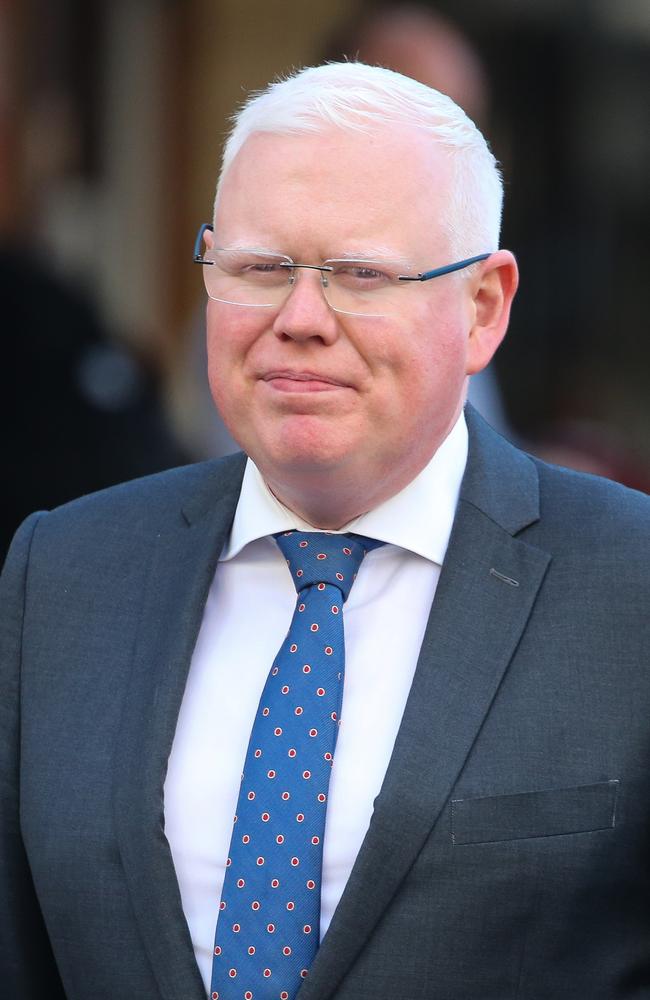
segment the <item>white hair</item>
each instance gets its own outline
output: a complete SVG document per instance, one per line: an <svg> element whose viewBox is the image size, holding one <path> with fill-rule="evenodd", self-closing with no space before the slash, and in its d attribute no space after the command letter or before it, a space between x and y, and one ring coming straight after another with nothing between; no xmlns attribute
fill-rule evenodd
<svg viewBox="0 0 650 1000"><path fill-rule="evenodd" d="M369 132L374 128L398 123L412 126L430 134L433 142L447 151L453 162L453 181L448 218L440 221L449 237L454 252L459 258L496 250L499 244L503 191L501 175L496 161L483 135L461 108L447 96L432 88L394 71L357 62L340 62L302 69L253 94L233 117L231 130L225 143L217 194L224 176L246 140L253 134L262 132L281 135L321 132L332 126L352 131Z"/></svg>

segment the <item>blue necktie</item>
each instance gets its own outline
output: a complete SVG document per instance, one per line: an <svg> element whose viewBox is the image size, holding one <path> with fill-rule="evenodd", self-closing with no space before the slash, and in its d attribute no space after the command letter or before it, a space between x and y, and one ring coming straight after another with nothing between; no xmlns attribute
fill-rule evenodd
<svg viewBox="0 0 650 1000"><path fill-rule="evenodd" d="M366 551L383 543L359 536L291 531L275 537L285 556L298 594L293 620L265 684L251 734L245 762L218 917L214 949L211 991L211 1000L293 1000L309 970L319 944L320 900L323 842L330 773L336 741L343 688L344 662L343 606Z"/></svg>

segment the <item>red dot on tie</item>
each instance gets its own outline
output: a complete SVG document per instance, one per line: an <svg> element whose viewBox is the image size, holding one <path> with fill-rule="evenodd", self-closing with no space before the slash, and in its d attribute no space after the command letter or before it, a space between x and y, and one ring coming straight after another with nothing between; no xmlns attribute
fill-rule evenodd
<svg viewBox="0 0 650 1000"><path fill-rule="evenodd" d="M344 577L340 572L338 572L334 575L336 575L336 579L340 580L338 581L343 581Z"/></svg>
<svg viewBox="0 0 650 1000"><path fill-rule="evenodd" d="M313 836L311 841L313 845L318 845L320 842L320 840L318 836Z"/></svg>
<svg viewBox="0 0 650 1000"><path fill-rule="evenodd" d="M245 879L241 878L237 880L237 887L242 889L245 885Z"/></svg>
<svg viewBox="0 0 650 1000"><path fill-rule="evenodd" d="M302 813L298 813L296 816L296 821L299 822L299 823L304 821L304 814Z"/></svg>
<svg viewBox="0 0 650 1000"><path fill-rule="evenodd" d="M274 666L271 672L272 676L276 676L277 675L279 671L279 667L278 666Z"/></svg>
<svg viewBox="0 0 650 1000"><path fill-rule="evenodd" d="M311 667L309 664L305 664L302 669L303 673L307 674L311 672Z"/></svg>
<svg viewBox="0 0 650 1000"><path fill-rule="evenodd" d="M293 867L297 867L300 863L298 858L294 856L291 860L291 864Z"/></svg>
<svg viewBox="0 0 650 1000"><path fill-rule="evenodd" d="M312 933L311 932L312 929L310 925L306 924L305 926L304 924L303 931L306 934Z"/></svg>
<svg viewBox="0 0 650 1000"><path fill-rule="evenodd" d="M231 866L232 864L232 860L231 858L227 858L226 861L226 866L227 868Z"/></svg>
<svg viewBox="0 0 650 1000"><path fill-rule="evenodd" d="M331 608L332 613L336 615L337 614L339 613L339 607L335 605L334 604Z"/></svg>
<svg viewBox="0 0 650 1000"><path fill-rule="evenodd" d="M291 953L291 948L288 946L284 946L282 950L284 955L288 957Z"/></svg>
<svg viewBox="0 0 650 1000"><path fill-rule="evenodd" d="M288 751L288 756L291 758L295 758L297 754L297 752L295 748L290 748Z"/></svg>
<svg viewBox="0 0 650 1000"><path fill-rule="evenodd" d="M325 553L318 553L317 555L317 559L320 560L325 560L327 557Z"/></svg>
<svg viewBox="0 0 650 1000"><path fill-rule="evenodd" d="M256 900L251 903L251 906L252 910L257 911L260 909L260 905L261 905L259 901Z"/></svg>
<svg viewBox="0 0 650 1000"><path fill-rule="evenodd" d="M308 970L306 969L302 969L300 973L301 978L306 978L308 974Z"/></svg>
<svg viewBox="0 0 650 1000"><path fill-rule="evenodd" d="M246 991L244 994L244 1000L253 1000L253 995L251 991Z"/></svg>
<svg viewBox="0 0 650 1000"><path fill-rule="evenodd" d="M271 975L271 970L267 968L263 970L263 975L265 978L269 978Z"/></svg>
<svg viewBox="0 0 650 1000"><path fill-rule="evenodd" d="M326 752L324 755L324 759L327 761L332 761L333 759L333 757L331 753L330 752Z"/></svg>
<svg viewBox="0 0 650 1000"><path fill-rule="evenodd" d="M318 730L314 728L313 728L309 730L309 736L312 737L316 737L318 734Z"/></svg>
<svg viewBox="0 0 650 1000"><path fill-rule="evenodd" d="M284 837L282 834L278 834L276 838L276 842L280 845L284 843Z"/></svg>
<svg viewBox="0 0 650 1000"><path fill-rule="evenodd" d="M270 779L274 779L276 776L276 771L272 769L267 772L267 777Z"/></svg>
<svg viewBox="0 0 650 1000"><path fill-rule="evenodd" d="M272 922L267 925L267 932L270 933L274 933L275 931L275 926Z"/></svg>
<svg viewBox="0 0 650 1000"><path fill-rule="evenodd" d="M254 791L250 791L247 796L249 801L251 801L255 799L255 793Z"/></svg>
<svg viewBox="0 0 650 1000"><path fill-rule="evenodd" d="M225 910L226 909L226 905L225 901L221 901L219 907L221 911Z"/></svg>
<svg viewBox="0 0 650 1000"><path fill-rule="evenodd" d="M255 954L255 950L256 950L254 946L249 946L248 950L248 954L252 956L253 955Z"/></svg>
<svg viewBox="0 0 650 1000"><path fill-rule="evenodd" d="M308 542L307 540L303 540L299 542L299 547L304 548L305 548L308 546Z"/></svg>
<svg viewBox="0 0 650 1000"><path fill-rule="evenodd" d="M290 689L288 685L284 685L281 689L281 694L285 695L289 693Z"/></svg>
<svg viewBox="0 0 650 1000"><path fill-rule="evenodd" d="M303 779L307 780L311 778L311 773L309 770L305 770L302 775Z"/></svg>
<svg viewBox="0 0 650 1000"><path fill-rule="evenodd" d="M233 932L238 934L241 928L240 925L241 924L235 923L232 928Z"/></svg>
<svg viewBox="0 0 650 1000"><path fill-rule="evenodd" d="M260 857L257 858L256 862L257 866L261 866L260 867L264 865L264 858L260 856Z"/></svg>
<svg viewBox="0 0 650 1000"><path fill-rule="evenodd" d="M286 801L290 799L290 794L288 791L284 791L281 796L284 801Z"/></svg>
<svg viewBox="0 0 650 1000"><path fill-rule="evenodd" d="M342 551L343 551L344 554L348 555L348 556L352 554L352 550L348 547L344 547Z"/></svg>
<svg viewBox="0 0 650 1000"><path fill-rule="evenodd" d="M295 710L295 715L298 716L302 715L303 713L303 709L301 706L297 706Z"/></svg>
<svg viewBox="0 0 650 1000"><path fill-rule="evenodd" d="M282 734L282 730L280 727L276 727L274 730L274 735L277 737L281 735Z"/></svg>
<svg viewBox="0 0 650 1000"><path fill-rule="evenodd" d="M326 655L332 655L333 651L333 649L331 646L327 646L323 648Z"/></svg>
<svg viewBox="0 0 650 1000"><path fill-rule="evenodd" d="M237 974L237 970L233 968L232 967L229 971L229 974L230 978L235 978Z"/></svg>
<svg viewBox="0 0 650 1000"><path fill-rule="evenodd" d="M324 591L326 584L321 582L322 583L318 583L317 588L320 591Z"/></svg>
<svg viewBox="0 0 650 1000"><path fill-rule="evenodd" d="M274 878L271 882L271 887L275 888L279 887L280 883L278 879Z"/></svg>
<svg viewBox="0 0 650 1000"><path fill-rule="evenodd" d="M314 880L309 879L306 883L306 887L311 890L315 889L315 884Z"/></svg>
<svg viewBox="0 0 650 1000"><path fill-rule="evenodd" d="M220 946L216 946L214 950L214 954L217 956L220 956L222 952L222 948Z"/></svg>
<svg viewBox="0 0 650 1000"><path fill-rule="evenodd" d="M261 818L263 822L268 822L270 818L270 814L267 812L265 812L261 814Z"/></svg>
<svg viewBox="0 0 650 1000"><path fill-rule="evenodd" d="M337 721L337 714L336 712L332 712L330 717L333 721Z"/></svg>
<svg viewBox="0 0 650 1000"><path fill-rule="evenodd" d="M310 629L312 632L316 632L319 630L319 626L317 623L313 623L312 625L311 623Z"/></svg>
<svg viewBox="0 0 650 1000"><path fill-rule="evenodd" d="M303 571L304 570L300 569L296 571L296 576L300 578L301 577L303 576Z"/></svg>
<svg viewBox="0 0 650 1000"><path fill-rule="evenodd" d="M250 836L246 834L247 835L243 835L242 840L242 841L244 844L248 844L250 841Z"/></svg>
<svg viewBox="0 0 650 1000"><path fill-rule="evenodd" d="M212 1000L219 1000L219 996L218 992L212 992L211 996Z"/></svg>
<svg viewBox="0 0 650 1000"><path fill-rule="evenodd" d="M280 994L280 1000L289 1000L289 995L287 991L282 991Z"/></svg>
<svg viewBox="0 0 650 1000"><path fill-rule="evenodd" d="M319 697L320 697L324 696L326 692L324 688L323 687L319 687L316 692Z"/></svg>
<svg viewBox="0 0 650 1000"><path fill-rule="evenodd" d="M262 755L262 750L258 748L258 749L255 750L254 756L259 759Z"/></svg>
<svg viewBox="0 0 650 1000"><path fill-rule="evenodd" d="M288 901L286 905L287 910L289 911L293 911L295 907L295 903L292 901Z"/></svg>
<svg viewBox="0 0 650 1000"><path fill-rule="evenodd" d="M297 651L298 647L296 643L294 643L289 647L289 651L293 653Z"/></svg>
<svg viewBox="0 0 650 1000"><path fill-rule="evenodd" d="M305 604L303 603L302 603L298 605L298 611L300 612L304 612L305 608Z"/></svg>
<svg viewBox="0 0 650 1000"><path fill-rule="evenodd" d="M270 713L270 709L268 707L264 707L262 711L262 715L267 718Z"/></svg>
<svg viewBox="0 0 650 1000"><path fill-rule="evenodd" d="M326 801L326 795L323 793L319 793L317 797L318 801L322 803Z"/></svg>

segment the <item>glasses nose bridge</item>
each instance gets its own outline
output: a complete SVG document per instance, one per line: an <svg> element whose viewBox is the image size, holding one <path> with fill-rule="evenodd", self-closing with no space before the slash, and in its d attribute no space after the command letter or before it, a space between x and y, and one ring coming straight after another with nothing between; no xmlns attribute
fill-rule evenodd
<svg viewBox="0 0 650 1000"><path fill-rule="evenodd" d="M280 265L288 271L288 295L290 295L294 287L296 287L297 270L301 269L319 272L320 284L324 299L328 306L332 308L329 300L328 289L329 289L328 274L334 269L330 266L325 264L318 265L314 264L292 263L287 262Z"/></svg>

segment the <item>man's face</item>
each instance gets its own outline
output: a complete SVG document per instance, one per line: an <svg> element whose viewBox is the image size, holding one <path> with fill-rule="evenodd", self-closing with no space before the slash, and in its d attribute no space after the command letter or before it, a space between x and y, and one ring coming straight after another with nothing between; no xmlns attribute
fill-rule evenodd
<svg viewBox="0 0 650 1000"><path fill-rule="evenodd" d="M387 316L366 317L334 312L323 298L319 271L296 270L296 281L286 303L278 309L245 307L209 300L207 313L209 376L214 399L231 433L257 464L270 487L286 504L308 515L310 495L335 488L339 497L349 497L351 518L399 491L423 468L449 431L461 410L468 367L468 334L474 313L468 283L448 275L426 283L405 283L398 288L398 307ZM224 178L217 207L214 239L216 247L243 246L286 254L297 262L317 264L328 258L381 256L412 263L415 273L454 259L442 225L449 198L449 164L444 154L416 129L397 127L367 135L333 129L318 135L280 136L257 134L247 140Z"/></svg>

